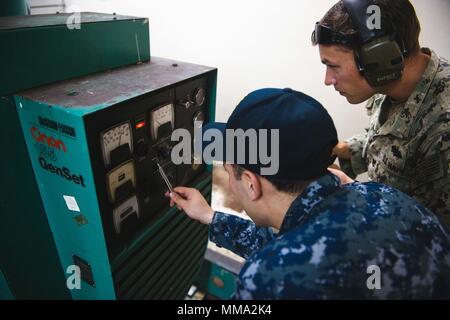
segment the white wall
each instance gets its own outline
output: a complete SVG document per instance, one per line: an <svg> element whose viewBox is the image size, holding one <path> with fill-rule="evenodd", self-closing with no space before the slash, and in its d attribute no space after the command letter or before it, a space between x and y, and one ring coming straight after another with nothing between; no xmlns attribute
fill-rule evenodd
<svg viewBox="0 0 450 320"><path fill-rule="evenodd" d="M30 12L32 15L39 14L54 14L58 12L64 12L65 8L65 1L63 0L27 0L27 2L30 8Z"/></svg>
<svg viewBox="0 0 450 320"><path fill-rule="evenodd" d="M362 131L368 120L363 107L351 105L331 88L325 87L323 83L325 69L320 62L317 48L310 45L310 36L314 25L337 0L308 1L304 0L281 0L277 1L261 0L189 0L149 0L65 0L68 8L90 11L131 15L148 17L150 22L151 55L169 58L217 67L219 71L217 105L217 120L226 120L234 107L246 93L261 87L290 87L311 95L323 103L335 121L340 138L344 139L354 134ZM450 9L450 0L412 0L422 24L423 33L421 39L423 45L429 46L445 57L450 58L450 44L448 40Z"/></svg>

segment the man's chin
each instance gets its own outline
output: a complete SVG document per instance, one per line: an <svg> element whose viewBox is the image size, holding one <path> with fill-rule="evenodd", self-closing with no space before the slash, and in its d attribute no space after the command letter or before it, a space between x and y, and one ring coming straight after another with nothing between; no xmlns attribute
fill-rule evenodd
<svg viewBox="0 0 450 320"><path fill-rule="evenodd" d="M346 95L345 98L346 96L347 101L351 104L359 104L367 100L368 99L358 97L354 97Z"/></svg>

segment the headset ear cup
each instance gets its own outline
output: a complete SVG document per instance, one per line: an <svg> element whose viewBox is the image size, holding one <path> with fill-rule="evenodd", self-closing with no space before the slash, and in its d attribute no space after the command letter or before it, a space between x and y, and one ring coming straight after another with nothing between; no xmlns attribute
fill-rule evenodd
<svg viewBox="0 0 450 320"><path fill-rule="evenodd" d="M359 72L363 77L364 75L364 67L361 61L359 52L355 48L354 53L354 57L357 68Z"/></svg>
<svg viewBox="0 0 450 320"><path fill-rule="evenodd" d="M359 57L360 63L364 71L364 76L372 87L379 87L401 78L404 65L404 59L402 51L396 41L391 40L389 36L382 36L384 37L374 39L364 44L359 51L360 56Z"/></svg>
<svg viewBox="0 0 450 320"><path fill-rule="evenodd" d="M353 26L357 33L359 39L358 43L360 47L355 52L355 60L359 71L365 78L372 87L379 87L401 78L404 66L404 60L406 50L402 38L397 44L395 29L392 21L387 21L391 28L382 28L374 30L367 25L367 10L373 1L367 0L343 0L343 4L349 15ZM400 49L399 43L402 45Z"/></svg>

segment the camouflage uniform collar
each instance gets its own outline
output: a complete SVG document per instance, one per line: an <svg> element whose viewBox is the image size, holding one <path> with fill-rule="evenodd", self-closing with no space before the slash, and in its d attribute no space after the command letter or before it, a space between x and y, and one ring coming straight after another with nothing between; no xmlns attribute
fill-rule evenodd
<svg viewBox="0 0 450 320"><path fill-rule="evenodd" d="M432 84L438 70L439 64L439 58L435 52L427 48L421 48L422 52L429 54L430 58L428 65L420 81L413 92L405 103L404 106L391 115L390 119L387 119L383 125L380 125L380 117L382 108L378 108L378 112L376 116L377 122L374 129L376 135L393 135L400 138L406 138L410 137L411 129L412 129L411 122L417 116L421 109L421 106ZM383 105L389 101L388 97L384 95L378 95L374 98L379 105ZM405 128L409 128L410 129L405 131Z"/></svg>
<svg viewBox="0 0 450 320"><path fill-rule="evenodd" d="M286 214L280 229L279 236L289 231L307 220L311 215L312 209L320 203L331 194L339 189L340 185L340 181L337 177L330 173L328 173L309 184L301 194L293 201Z"/></svg>

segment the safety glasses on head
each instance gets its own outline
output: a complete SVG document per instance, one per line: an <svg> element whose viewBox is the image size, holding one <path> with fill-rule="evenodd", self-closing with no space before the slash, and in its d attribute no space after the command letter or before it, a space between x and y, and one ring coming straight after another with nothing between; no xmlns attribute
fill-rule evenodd
<svg viewBox="0 0 450 320"><path fill-rule="evenodd" d="M333 31L331 28L321 25L320 22L317 22L314 30L311 36L311 40L314 45L320 44L325 45L336 45L355 46L358 42L359 38L358 38L357 34L351 34L347 35L342 33Z"/></svg>

